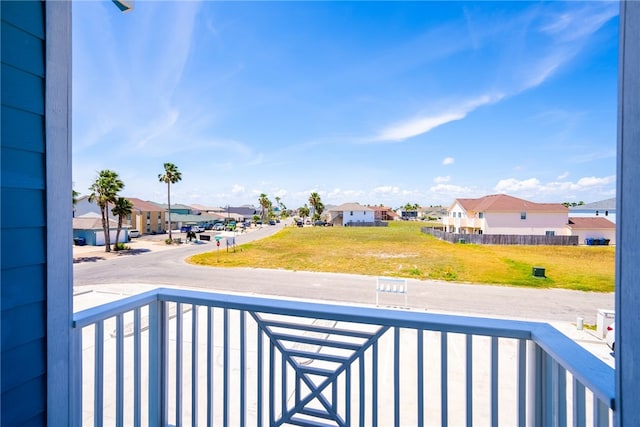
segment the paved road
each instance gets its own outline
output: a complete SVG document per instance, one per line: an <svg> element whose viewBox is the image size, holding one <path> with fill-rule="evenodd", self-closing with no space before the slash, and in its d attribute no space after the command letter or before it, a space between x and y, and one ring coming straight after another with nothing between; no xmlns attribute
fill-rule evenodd
<svg viewBox="0 0 640 427"><path fill-rule="evenodd" d="M191 255L216 249L214 241L196 245L188 245L170 250L156 251L95 262L83 262L74 264L74 283L76 287L106 284L145 284L161 286L183 286L244 293L360 304L375 304L375 277L358 275L244 268L215 268L190 265L185 262L185 258ZM596 324L597 309L614 309L614 294L608 294L552 289L535 289L417 280L409 280L408 304L410 308L441 312L547 321L564 321L575 322L581 316L587 324ZM271 235L283 226L279 225L260 229L237 237L237 244ZM398 306L404 304L403 296L396 294L381 294L381 305Z"/></svg>

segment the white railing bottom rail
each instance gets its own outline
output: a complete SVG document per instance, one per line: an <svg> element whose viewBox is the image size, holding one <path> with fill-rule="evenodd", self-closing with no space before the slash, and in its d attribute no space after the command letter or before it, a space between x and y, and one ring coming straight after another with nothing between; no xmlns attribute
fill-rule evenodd
<svg viewBox="0 0 640 427"><path fill-rule="evenodd" d="M292 426L462 426L610 426L614 412L614 373L610 367L547 324L323 304L170 289L159 289L74 314L75 366L75 422L77 426Z"/></svg>

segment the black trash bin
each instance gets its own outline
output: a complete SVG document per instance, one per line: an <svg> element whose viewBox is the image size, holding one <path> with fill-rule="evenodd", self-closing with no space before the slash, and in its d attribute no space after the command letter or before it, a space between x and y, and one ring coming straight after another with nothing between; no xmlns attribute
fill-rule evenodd
<svg viewBox="0 0 640 427"><path fill-rule="evenodd" d="M77 246L82 246L86 245L86 239L83 237L76 237L72 240L74 240L74 244Z"/></svg>

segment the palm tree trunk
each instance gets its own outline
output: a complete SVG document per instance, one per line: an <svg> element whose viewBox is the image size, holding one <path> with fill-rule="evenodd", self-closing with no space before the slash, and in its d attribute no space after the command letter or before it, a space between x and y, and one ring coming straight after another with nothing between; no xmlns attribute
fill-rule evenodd
<svg viewBox="0 0 640 427"><path fill-rule="evenodd" d="M102 223L105 241L105 252L109 252L111 251L110 242L110 237L108 223L107 218L105 214L106 209L102 207L101 208Z"/></svg>
<svg viewBox="0 0 640 427"><path fill-rule="evenodd" d="M169 236L169 240L173 241L172 240L172 229L171 216L170 197L170 182L167 182L168 188L168 218Z"/></svg>
<svg viewBox="0 0 640 427"><path fill-rule="evenodd" d="M122 217L120 216L118 216L118 224L116 234L115 244L115 248L116 252L118 250L118 246L119 236L121 231L122 223Z"/></svg>

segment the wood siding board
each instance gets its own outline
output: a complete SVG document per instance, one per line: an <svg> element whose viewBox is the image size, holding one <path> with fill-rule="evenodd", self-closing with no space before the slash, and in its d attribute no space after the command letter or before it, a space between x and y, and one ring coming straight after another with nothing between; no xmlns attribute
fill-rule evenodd
<svg viewBox="0 0 640 427"><path fill-rule="evenodd" d="M45 402L46 390L45 377L41 376L12 389L5 393L2 393L2 404L3 410L0 417L0 424L3 426L22 426L26 423L33 423L33 419L38 417L45 412ZM30 363L26 360L25 363Z"/></svg>
<svg viewBox="0 0 640 427"><path fill-rule="evenodd" d="M2 85L1 102L4 105L10 105L23 110L39 114L44 114L44 83L42 78L15 68L2 62L0 71Z"/></svg>
<svg viewBox="0 0 640 427"><path fill-rule="evenodd" d="M1 109L2 123L0 131L3 146L9 148L20 149L20 150L44 153L44 118L40 115L2 105Z"/></svg>
<svg viewBox="0 0 640 427"><path fill-rule="evenodd" d="M16 27L9 25L3 25L0 36L1 40L0 47L3 51L2 62L15 68L41 77L44 76L44 53L43 40Z"/></svg>
<svg viewBox="0 0 640 427"><path fill-rule="evenodd" d="M42 227L46 224L42 214L45 210L44 195L42 191L38 190L18 188L4 188L0 197L0 209L2 221L2 228L11 228ZM15 201L20 199L20 206L16 206ZM72 209L71 196L70 198L69 208Z"/></svg>
<svg viewBox="0 0 640 427"><path fill-rule="evenodd" d="M44 339L45 335L45 320L44 315L46 310L43 301L31 304L22 306L12 309L2 311L1 324L2 337L0 339L3 353L12 349L30 342L34 340ZM33 360L27 360L26 363L33 363Z"/></svg>
<svg viewBox="0 0 640 427"><path fill-rule="evenodd" d="M33 358L31 355L46 352L44 339L37 339L2 353L2 366L1 389L2 393L19 386L21 384L32 380L45 373L46 368L44 359L40 358Z"/></svg>
<svg viewBox="0 0 640 427"><path fill-rule="evenodd" d="M46 273L44 264L30 265L18 268L6 269L2 269L0 280L2 284L0 288L0 296L2 303L2 310L9 310L24 305L35 303L44 300L45 296L45 279Z"/></svg>
<svg viewBox="0 0 640 427"><path fill-rule="evenodd" d="M0 4L0 14L3 25L11 25L19 28L42 39L45 37L44 14L43 8L39 1L7 1L3 0Z"/></svg>
<svg viewBox="0 0 640 427"><path fill-rule="evenodd" d="M45 181L45 173L44 166L45 160L43 155L38 153L7 148L3 146L0 152L1 157L0 162L1 165L0 176L3 188L17 188L44 189ZM21 201L17 201L12 205L21 206ZM72 199L70 194L69 199Z"/></svg>
<svg viewBox="0 0 640 427"><path fill-rule="evenodd" d="M46 300L45 227L47 211L44 201L45 175L45 129L44 125L45 101L44 72L50 73L45 63L46 50L43 41L45 37L44 14L46 3L42 1L1 1L0 6L0 99L2 123L0 135L0 183L2 198L0 242L2 249L1 268L0 338L2 399L1 425L14 426L45 425L47 421L47 353L46 342L47 311ZM17 212L26 215L24 219L17 218ZM61 424L54 423L49 425L69 425L63 419Z"/></svg>
<svg viewBox="0 0 640 427"><path fill-rule="evenodd" d="M7 248L2 253L2 258L3 269L8 269L32 265L44 264L46 259L45 238L44 239L45 231L43 227L36 227L34 228L10 229L2 228L0 239L3 248ZM23 280L29 280L29 278L23 278Z"/></svg>

